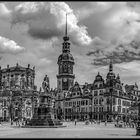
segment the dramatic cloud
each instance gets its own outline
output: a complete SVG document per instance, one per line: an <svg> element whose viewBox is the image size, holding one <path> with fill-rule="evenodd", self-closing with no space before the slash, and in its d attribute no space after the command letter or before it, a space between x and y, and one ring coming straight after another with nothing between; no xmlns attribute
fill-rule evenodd
<svg viewBox="0 0 140 140"><path fill-rule="evenodd" d="M6 4L0 3L0 17L2 17L9 16L11 12L5 5Z"/></svg>
<svg viewBox="0 0 140 140"><path fill-rule="evenodd" d="M83 25L78 25L78 21L76 16L74 15L73 11L66 3L62 2L26 2L16 6L14 11L13 13L13 17L12 24L20 23L24 23L28 24L29 28L28 32L31 37L42 39L49 39L53 37L62 37L62 34L64 34L66 17L66 11L68 14L68 32L71 37L72 35L72 37L71 41L79 45L88 45L91 41L92 40L90 36L88 36L88 32L86 31L86 27Z"/></svg>
<svg viewBox="0 0 140 140"><path fill-rule="evenodd" d="M139 13L134 10L130 9L129 5L128 7L127 4L127 3L119 4L120 8L119 10L113 10L109 16L102 22L104 24L104 28L109 29L106 32L107 35L103 38L103 36L102 35L102 39L99 37L95 37L90 46L93 46L92 48L90 47L90 51L88 51L87 56L89 56L93 58L93 62L90 62L94 65L99 65L99 66L103 65L107 65L109 59L113 59L113 62L116 63L130 62L136 60L140 60L140 40L139 42L140 25L139 21L140 17L140 13Z"/></svg>
<svg viewBox="0 0 140 140"><path fill-rule="evenodd" d="M130 61L136 60L140 60L140 42L137 42L133 40L133 41L129 42L131 43L125 44L120 44L117 46L107 46L109 47L104 46L104 48L98 48L94 51L89 52L88 51L87 56L93 56L94 60L95 61L91 64L98 65L108 65L108 61L109 59L113 59L113 63L132 62Z"/></svg>
<svg viewBox="0 0 140 140"><path fill-rule="evenodd" d="M2 67L8 63L12 66L18 62L20 65L27 66L28 62L32 66L36 65L36 79L35 83L40 86L44 76L46 73L50 78L51 87L57 87L57 80L56 76L58 73L57 59L62 52L63 37L65 33L66 11L68 14L68 36L70 37L71 49L71 53L75 59L74 72L76 79L80 84L84 84L85 82L92 83L99 70L105 79L108 70L109 58L113 59L115 73L119 73L123 82L130 83L139 82L140 56L140 36L139 38L140 30L140 6L139 2L5 2L0 4L0 53L2 57L1 62Z"/></svg>
<svg viewBox="0 0 140 140"><path fill-rule="evenodd" d="M4 37L0 36L0 53L14 53L12 54L18 53L24 50L24 48L18 45L17 44L15 41L8 39Z"/></svg>

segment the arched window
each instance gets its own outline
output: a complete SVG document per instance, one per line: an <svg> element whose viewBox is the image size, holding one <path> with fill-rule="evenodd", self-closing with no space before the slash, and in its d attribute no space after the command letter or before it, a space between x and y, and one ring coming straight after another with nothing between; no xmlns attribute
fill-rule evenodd
<svg viewBox="0 0 140 140"><path fill-rule="evenodd" d="M6 111L5 109L4 112L4 122L6 119L6 115L7 117Z"/></svg>
<svg viewBox="0 0 140 140"><path fill-rule="evenodd" d="M2 101L4 102L4 106L6 106L6 100Z"/></svg>
<svg viewBox="0 0 140 140"><path fill-rule="evenodd" d="M96 99L96 104L98 104L98 99Z"/></svg>
<svg viewBox="0 0 140 140"><path fill-rule="evenodd" d="M110 102L108 97L107 100L107 104L111 103Z"/></svg>
<svg viewBox="0 0 140 140"><path fill-rule="evenodd" d="M121 105L121 99L118 99L118 105Z"/></svg>
<svg viewBox="0 0 140 140"><path fill-rule="evenodd" d="M100 84L99 86L101 89L102 85L102 84Z"/></svg>
<svg viewBox="0 0 140 140"><path fill-rule="evenodd" d="M94 100L94 104L96 104L96 97Z"/></svg>
<svg viewBox="0 0 140 140"><path fill-rule="evenodd" d="M103 101L103 98L100 98L99 101L100 106L101 105Z"/></svg>

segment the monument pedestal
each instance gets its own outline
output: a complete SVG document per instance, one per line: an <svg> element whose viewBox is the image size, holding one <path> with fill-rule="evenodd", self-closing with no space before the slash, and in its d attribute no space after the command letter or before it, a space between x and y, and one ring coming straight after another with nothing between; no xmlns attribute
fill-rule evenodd
<svg viewBox="0 0 140 140"><path fill-rule="evenodd" d="M26 125L27 127L31 126L46 127L58 127L63 125L62 122L59 122L61 121L54 118L54 113L52 109L53 108L52 105L52 100L51 96L48 95L44 93L45 94L40 95L40 103L38 108L37 106L34 110L34 114L32 118Z"/></svg>

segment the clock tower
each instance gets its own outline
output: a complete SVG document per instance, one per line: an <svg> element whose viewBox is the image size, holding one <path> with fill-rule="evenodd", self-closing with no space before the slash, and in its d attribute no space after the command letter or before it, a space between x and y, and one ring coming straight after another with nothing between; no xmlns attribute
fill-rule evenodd
<svg viewBox="0 0 140 140"><path fill-rule="evenodd" d="M65 36L63 38L64 41L62 45L63 46L62 49L62 53L58 58L58 63L57 61L58 67L57 83L57 87L59 91L66 91L68 90L73 86L74 82L75 74L74 76L73 71L74 59L71 53L70 52L70 43L67 41L69 41L69 37L67 35L67 13L66 15L66 23Z"/></svg>

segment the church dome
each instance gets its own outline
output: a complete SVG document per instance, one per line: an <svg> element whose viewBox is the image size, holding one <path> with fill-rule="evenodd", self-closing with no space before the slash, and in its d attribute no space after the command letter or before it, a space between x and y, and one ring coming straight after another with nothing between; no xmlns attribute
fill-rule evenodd
<svg viewBox="0 0 140 140"><path fill-rule="evenodd" d="M72 55L69 53L62 53L58 58L58 62L63 61L70 61L74 63L74 59Z"/></svg>

